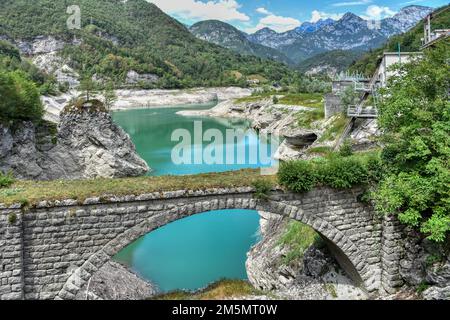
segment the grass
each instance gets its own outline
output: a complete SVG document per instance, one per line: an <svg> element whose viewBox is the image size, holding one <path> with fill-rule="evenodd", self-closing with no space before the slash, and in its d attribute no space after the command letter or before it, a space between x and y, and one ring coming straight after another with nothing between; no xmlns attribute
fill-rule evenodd
<svg viewBox="0 0 450 320"><path fill-rule="evenodd" d="M165 294L162 294L151 298L151 300L221 300L229 298L246 296L253 295L262 295L262 292L253 288L249 282L241 280L222 280L210 285L206 288L196 292L180 291L176 291Z"/></svg>
<svg viewBox="0 0 450 320"><path fill-rule="evenodd" d="M323 107L323 94L319 93L290 93L271 91L265 91L261 92L256 92L250 96L241 98L235 100L236 103L241 103L254 102L270 98L275 95L282 96L279 100L278 104L285 105L301 106L315 108L319 108Z"/></svg>
<svg viewBox="0 0 450 320"><path fill-rule="evenodd" d="M309 111L301 111L296 114L298 126L302 127L303 128L311 128L313 122L324 119L325 115L324 110L322 107L321 109L317 109Z"/></svg>
<svg viewBox="0 0 450 320"><path fill-rule="evenodd" d="M281 98L280 99L279 104L291 105L308 107L317 108L323 107L323 94L319 93L297 93L295 94L288 94Z"/></svg>
<svg viewBox="0 0 450 320"><path fill-rule="evenodd" d="M325 290L335 299L339 298L338 297L337 291L335 285L331 283L328 283L324 285Z"/></svg>
<svg viewBox="0 0 450 320"><path fill-rule="evenodd" d="M272 98L272 96L278 94L277 92L271 92L265 91L263 92L255 92L250 96L235 99L235 103L243 103L254 102L269 98Z"/></svg>
<svg viewBox="0 0 450 320"><path fill-rule="evenodd" d="M321 137L320 136L319 142L329 141L333 141L337 139L344 131L347 124L348 120L344 115L338 115L331 125L330 125Z"/></svg>
<svg viewBox="0 0 450 320"><path fill-rule="evenodd" d="M331 147L327 146L317 146L319 147L314 147L307 149L306 153L307 152L309 154L319 154L325 156L326 156L333 152L333 150Z"/></svg>
<svg viewBox="0 0 450 320"><path fill-rule="evenodd" d="M304 253L310 246L318 240L319 236L312 228L304 224L297 221L290 221L287 226L285 233L281 236L277 244L289 248L290 250L287 255L283 259L283 264L288 265L293 262L303 257Z"/></svg>
<svg viewBox="0 0 450 320"><path fill-rule="evenodd" d="M7 188L0 189L0 203L8 204L19 203L27 203L31 206L43 200L55 200L74 199L81 202L90 197L99 197L109 195L123 196L124 195L137 195L155 192L183 190L201 190L213 188L219 188L252 186L258 181L265 180L273 185L277 184L277 176L261 176L258 169L248 169L246 170L234 171L222 173L213 173L188 176L139 177L135 178L75 180L71 181L66 180L48 181L17 181Z"/></svg>

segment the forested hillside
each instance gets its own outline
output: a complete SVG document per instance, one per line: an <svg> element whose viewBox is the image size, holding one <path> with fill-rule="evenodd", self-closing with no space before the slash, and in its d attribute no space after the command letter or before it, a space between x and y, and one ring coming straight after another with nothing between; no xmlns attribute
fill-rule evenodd
<svg viewBox="0 0 450 320"><path fill-rule="evenodd" d="M39 98L40 94L39 88L43 89L49 80L47 76L39 71L36 67L21 58L18 50L5 41L0 41L0 95L1 99L0 108L0 125L8 125L13 124L18 121L35 121L40 120L43 114L43 109Z"/></svg>
<svg viewBox="0 0 450 320"><path fill-rule="evenodd" d="M423 26L423 22L419 22L412 30L400 35L394 36L383 46L375 50L371 50L363 56L350 67L350 71L363 73L368 76L372 76L379 61L382 57L383 52L387 51L394 52L398 51L398 45L400 44L401 51L406 52L410 52L419 51L421 46L421 40L424 35ZM435 10L440 13L432 19L432 30L449 28L450 14L450 6L446 6L446 7Z"/></svg>
<svg viewBox="0 0 450 320"><path fill-rule="evenodd" d="M338 73L345 70L353 63L360 58L363 53L361 51L343 50L333 50L327 52L316 55L310 58L303 61L299 64L299 70L304 73L306 72L312 74L333 74Z"/></svg>
<svg viewBox="0 0 450 320"><path fill-rule="evenodd" d="M130 0L125 2L120 0L76 0L72 1L60 0L5 0L0 2L0 36L9 40L30 39L40 35L53 35L71 42L74 38L82 41L81 45L67 44L63 51L63 55L71 59L71 67L80 72L83 77L92 75L119 83L123 82L128 71L133 70L139 73L149 73L157 75L161 79L154 86L169 88L198 86L247 85L245 76L258 74L272 81L277 81L291 72L287 67L282 64L251 56L243 56L223 48L198 39L188 31L186 27L161 11L158 7L143 0ZM69 16L66 12L67 6L79 5L81 9L82 30L68 30L66 23ZM245 77L235 77L236 72Z"/></svg>

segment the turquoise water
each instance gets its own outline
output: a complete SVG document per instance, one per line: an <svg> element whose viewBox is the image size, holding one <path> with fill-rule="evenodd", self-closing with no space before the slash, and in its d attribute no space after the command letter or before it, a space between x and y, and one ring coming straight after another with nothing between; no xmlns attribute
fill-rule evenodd
<svg viewBox="0 0 450 320"><path fill-rule="evenodd" d="M241 210L226 210L206 213L179 220L144 236L123 250L116 256L116 260L129 266L144 278L152 281L163 292L179 289L195 290L206 286L211 283L223 278L234 279L247 279L245 267L246 255L252 245L258 241L258 231L259 216L257 212Z"/></svg>
<svg viewBox="0 0 450 320"><path fill-rule="evenodd" d="M180 289L196 290L221 279L247 279L245 266L246 254L258 240L259 216L256 211L242 210L223 210L196 215L170 224L146 235L125 248L116 256L117 260L127 265L138 274L157 285L161 291L165 292ZM177 129L185 129L194 134L194 121L202 121L203 130L217 129L224 134L228 128L249 129L249 123L245 121L198 117L194 118L175 115L179 110L188 110L209 109L215 105L203 105L178 106L153 109L140 109L115 112L112 117L130 136L136 146L137 151L153 170L149 175L179 175L236 170L243 168L255 168L263 166L260 162L251 163L248 152L244 163L228 165L224 164L187 164L177 165L172 162L172 149L179 141L171 141L172 132ZM260 141L256 133L251 131L248 138L237 141L235 148L245 147L248 151L253 147L268 147L269 154L274 152L266 141ZM192 149L197 150L205 147L208 143L196 143Z"/></svg>
<svg viewBox="0 0 450 320"><path fill-rule="evenodd" d="M250 151L255 148L262 148L261 152L269 157L277 150L271 150L270 143L260 140L255 132L251 130L247 138L238 140L234 147L235 161L230 164L225 164L225 156L222 157L223 164L174 164L172 160L172 150L180 141L171 141L174 130L185 129L191 133L192 149L192 161L195 153L205 149L210 142L197 143L194 139L194 121L202 121L203 134L209 129L218 129L224 136L224 146L231 141L226 141L226 130L232 128L249 129L249 123L245 121L204 117L185 117L175 114L181 110L211 109L215 104L197 105L169 107L153 109L138 109L114 112L113 118L130 136L136 146L137 151L153 170L148 175L185 175L212 172L219 172L235 170L246 168L257 168L270 166L270 164L262 164L259 158L255 162L250 157ZM236 154L238 149L243 147L246 149L245 163L238 163Z"/></svg>

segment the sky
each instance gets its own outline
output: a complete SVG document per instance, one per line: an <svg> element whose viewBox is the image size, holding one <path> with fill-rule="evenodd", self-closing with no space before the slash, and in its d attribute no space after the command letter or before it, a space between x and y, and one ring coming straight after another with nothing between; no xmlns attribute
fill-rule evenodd
<svg viewBox="0 0 450 320"><path fill-rule="evenodd" d="M263 28L268 27L278 32L282 32L294 29L307 21L314 22L324 18L338 19L347 12L352 12L366 19L382 19L393 15L402 8L409 5L420 5L434 7L438 7L448 4L448 0L146 0L155 4L164 11L183 23L190 25L199 21L213 19L219 20L229 23L246 32L251 33Z"/></svg>

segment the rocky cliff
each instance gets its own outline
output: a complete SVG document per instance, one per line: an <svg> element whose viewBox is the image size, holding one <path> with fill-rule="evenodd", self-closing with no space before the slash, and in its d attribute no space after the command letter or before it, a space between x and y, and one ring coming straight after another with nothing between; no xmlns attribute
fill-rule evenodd
<svg viewBox="0 0 450 320"><path fill-rule="evenodd" d="M16 178L38 180L71 179L106 177L113 178L118 177L139 176L145 174L149 169L148 165L138 155L132 142L127 134L118 126L114 123L109 113L100 110L96 110L94 106L87 104L78 109L68 108L61 116L61 121L58 127L48 123L37 125L30 122L23 122L13 127L7 127L0 125L0 171L12 171Z"/></svg>

